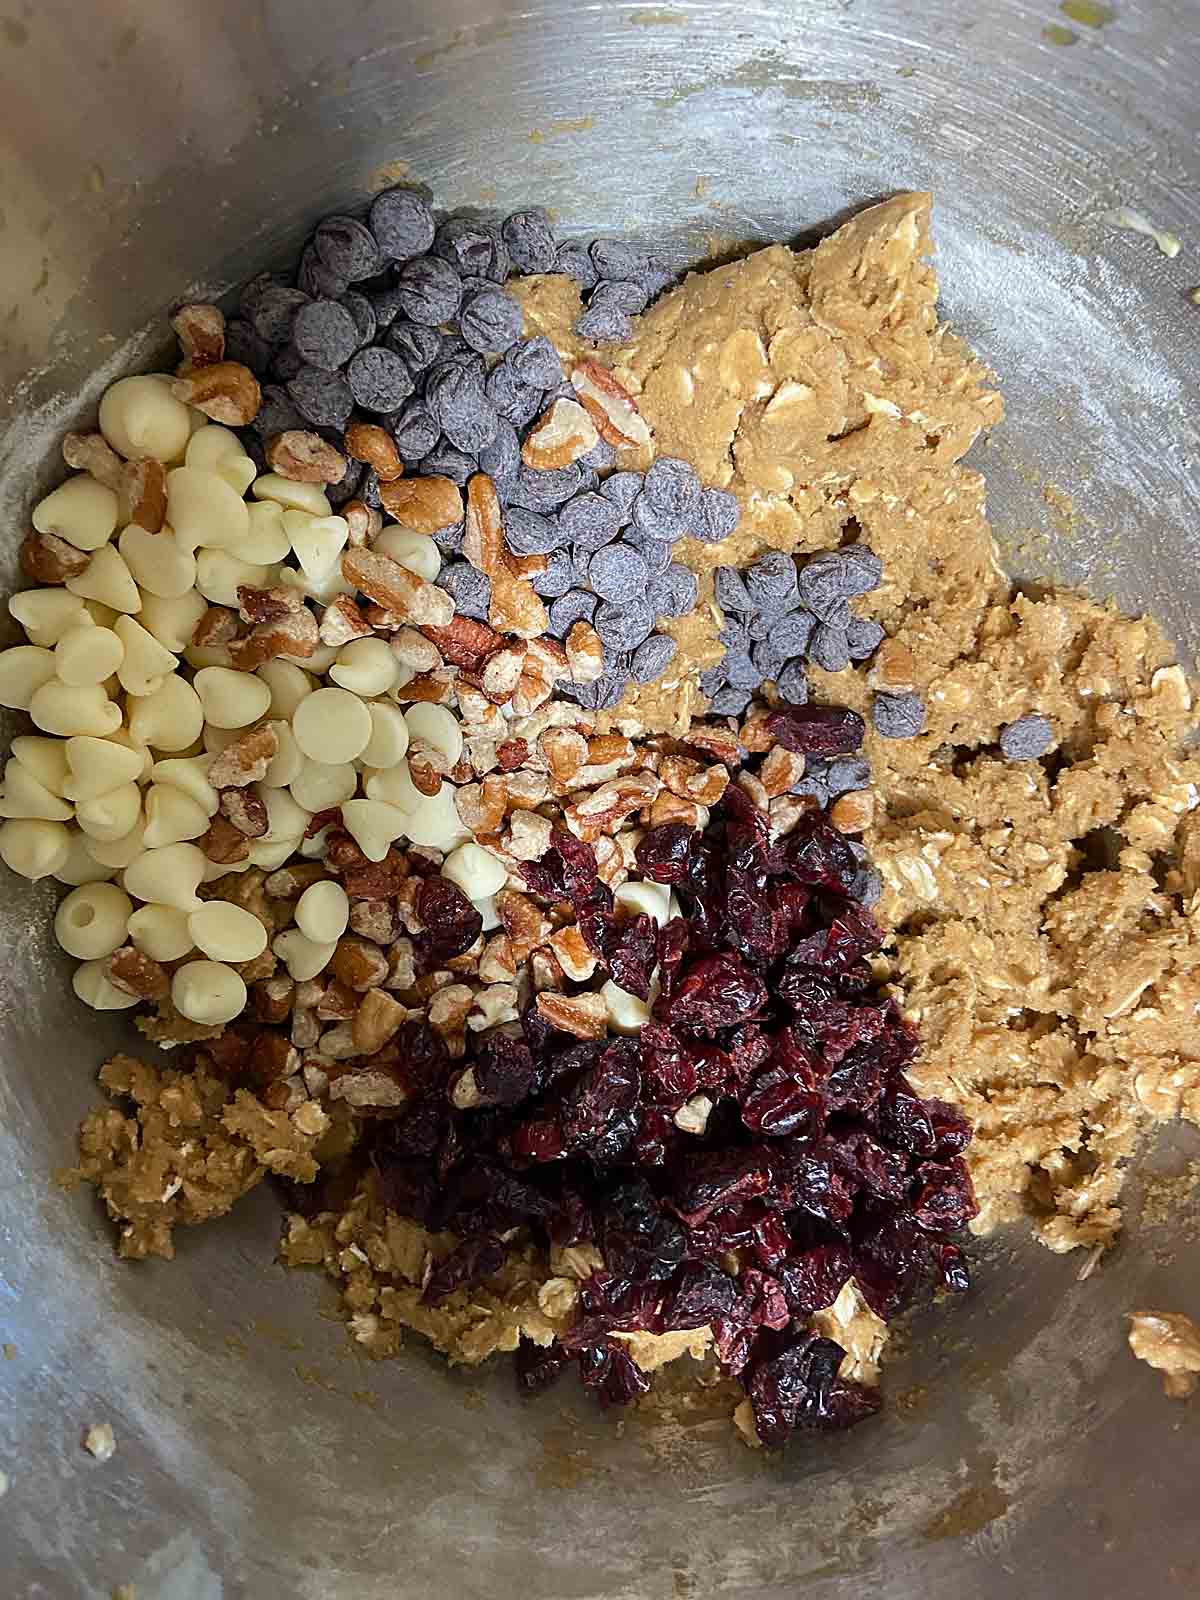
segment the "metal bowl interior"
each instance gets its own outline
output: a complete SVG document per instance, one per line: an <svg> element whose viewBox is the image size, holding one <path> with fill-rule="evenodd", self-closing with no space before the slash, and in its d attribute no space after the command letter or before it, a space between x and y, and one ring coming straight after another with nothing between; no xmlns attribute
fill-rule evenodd
<svg viewBox="0 0 1200 1600"><path fill-rule="evenodd" d="M0 359L0 497L12 531L55 466L56 439L111 379L161 348L164 306L185 292L219 292L265 263L284 262L315 217L403 174L429 184L442 206L549 203L565 227L665 240L681 265L748 241L789 238L901 186L933 188L944 313L997 370L1009 419L975 454L1013 570L1029 580L1070 581L1157 616L1190 656L1198 607L1200 315L1185 293L1200 277L1200 32L1191 0L1126 0L1102 27L1070 20L1048 0L965 8L953 0L636 4L372 1L336 12L307 0L181 7L97 0L82 48L76 7L50 0L0 20L9 155L0 178L6 324ZM0 1465L13 1481L0 1510L0 1555L11 1595L70 1600L129 1583L156 1600L526 1594L533 1600L695 1600L720 1594L902 1597L1194 1593L1200 1585L1193 1425L1125 1349L1123 1314L1141 1301L1196 1310L1200 1280L1184 1223L1129 1237L1090 1278L1014 1234L979 1248L974 1294L913 1318L882 1422L772 1458L744 1450L723 1417L672 1390L617 1426L567 1386L532 1407L518 1404L507 1369L451 1370L419 1344L385 1367L355 1356L318 1280L284 1272L272 1261L277 1203L262 1189L227 1220L184 1237L174 1264L119 1265L91 1197L54 1188L105 1052L129 1036L75 1004L50 934L51 890L5 880L0 919L7 957L0 972L0 1337L16 1350L0 1367ZM1112 205L1132 205L1185 240L1175 261L1103 220ZM80 1450L81 1430L103 1417L115 1425L119 1452L103 1467ZM1160 1169L1200 1151L1196 1134L1179 1131L1145 1158ZM0 554L11 587L16 535Z"/></svg>

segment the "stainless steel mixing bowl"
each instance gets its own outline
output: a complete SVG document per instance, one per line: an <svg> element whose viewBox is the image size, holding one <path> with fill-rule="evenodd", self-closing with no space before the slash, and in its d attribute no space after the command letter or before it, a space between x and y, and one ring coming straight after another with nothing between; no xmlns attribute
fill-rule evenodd
<svg viewBox="0 0 1200 1600"><path fill-rule="evenodd" d="M1114 0L1116 10L1045 0L761 0L761 4L466 0L212 0L188 7L174 0L4 0L0 37L6 153L1 173L3 582L34 485L55 471L56 438L113 375L155 353L165 305L185 290L216 291L293 250L314 218L403 172L430 184L443 205L548 202L568 227L667 238L681 263L741 240L785 238L898 186L934 189L945 311L994 365L1009 397L1009 421L972 458L990 477L992 511L1021 571L1073 579L1159 616L1187 648L1198 598L1200 312L1184 295L1200 278L1200 20L1194 0ZM569 1600L959 1596L1166 1597L1200 1592L1199 1416L1171 1401L1124 1347L1123 1313L1142 1301L1200 1314L1200 1278L1182 1226L1130 1237L1091 1277L1014 1235L979 1251L976 1293L919 1321L887 1387L904 1402L847 1437L798 1442L781 1460L748 1453L722 1419L675 1400L614 1423L567 1386L532 1407L517 1404L508 1370L451 1372L420 1345L385 1367L355 1357L318 1281L272 1263L276 1202L263 1189L228 1220L185 1236L174 1264L119 1265L92 1198L52 1188L105 1051L125 1035L75 1004L49 932L52 892L4 878L0 908L0 1338L16 1350L0 1367L0 1572L4 1596L73 1600L132 1582L140 1600L415 1600L434 1595ZM1177 260L1104 221L1113 205L1129 204L1183 239ZM104 1467L80 1450L81 1430L102 1418L114 1423L119 1450ZM1183 1131L1147 1157L1162 1166L1198 1144ZM1047 483L1072 497L1076 516L1046 506Z"/></svg>

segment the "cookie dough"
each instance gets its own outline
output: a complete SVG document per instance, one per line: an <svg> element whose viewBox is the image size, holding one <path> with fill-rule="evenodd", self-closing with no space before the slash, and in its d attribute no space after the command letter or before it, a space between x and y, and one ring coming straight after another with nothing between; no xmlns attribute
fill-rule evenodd
<svg viewBox="0 0 1200 1600"><path fill-rule="evenodd" d="M982 1207L979 1232L1024 1215L1051 1249L1107 1246L1118 1229L1124 1166L1148 1122L1183 1115L1200 1122L1200 952L1191 929L1200 893L1200 762L1184 745L1193 720L1192 688L1156 627L1069 592L1018 593L1001 570L985 513L984 481L961 458L1003 409L982 364L937 318L927 195L911 194L867 210L808 253L775 246L688 279L637 320L630 344L604 354L653 426L657 451L691 459L706 480L738 494L742 523L722 546L683 541L676 552L701 578L698 610L672 626L682 647L666 680L641 689L612 715L622 732L683 731L705 708L697 678L719 653L712 570L775 549L805 553L861 539L883 559L884 585L860 604L887 629L887 688L916 691L928 707L925 732L910 741L867 736L878 802L865 841L886 883L879 914L894 936L882 966L927 1041L914 1076L920 1091L958 1101L977 1124L970 1160ZM85 1125L79 1175L96 1183L121 1226L125 1254L171 1253L171 1228L225 1211L270 1169L304 1180L316 1171L322 1135L205 1075L160 1074L119 1057L101 1076L106 1089L135 1103L135 1116L99 1111ZM355 1337L373 1354L390 1355L411 1326L456 1360L473 1362L526 1336L546 1343L571 1315L578 1282L596 1263L577 1253L514 1256L491 1284L428 1309L420 1301L426 1265L454 1243L387 1213L367 1178L336 1208L288 1222L284 1259L322 1267L338 1280ZM577 351L578 290L567 279L520 282L528 331L546 331L566 354ZM873 1377L884 1337L850 1284L824 1316L860 1376ZM1043 760L1006 761L998 745L1001 729L1029 712L1049 718L1055 746ZM869 709L872 672L812 673L814 698ZM704 1338L665 1349L642 1335L634 1358L649 1367Z"/></svg>

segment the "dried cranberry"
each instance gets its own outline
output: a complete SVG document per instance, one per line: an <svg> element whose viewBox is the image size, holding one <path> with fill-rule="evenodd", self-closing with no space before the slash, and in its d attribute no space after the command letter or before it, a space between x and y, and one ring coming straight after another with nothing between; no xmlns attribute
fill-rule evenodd
<svg viewBox="0 0 1200 1600"><path fill-rule="evenodd" d="M762 1153L752 1148L744 1150L702 1151L684 1165L676 1177L672 1200L673 1209L682 1220L690 1225L702 1223L716 1210L761 1194L767 1189L770 1179L769 1169Z"/></svg>
<svg viewBox="0 0 1200 1600"><path fill-rule="evenodd" d="M768 992L762 979L735 956L727 954L703 958L687 967L678 988L669 999L656 1001L655 1014L674 1025L710 1034L758 1015L767 1006Z"/></svg>
<svg viewBox="0 0 1200 1600"><path fill-rule="evenodd" d="M670 823L648 830L636 846L635 855L638 868L643 877L662 884L679 884L687 881L693 844L700 835L683 823Z"/></svg>
<svg viewBox="0 0 1200 1600"><path fill-rule="evenodd" d="M547 1346L540 1346L523 1337L515 1354L515 1367L519 1392L527 1396L539 1393L551 1385L560 1375L572 1358L570 1353L557 1342Z"/></svg>
<svg viewBox="0 0 1200 1600"><path fill-rule="evenodd" d="M819 1135L823 1125L826 1102L822 1094L803 1089L784 1071L774 1071L759 1077L742 1103L741 1114L744 1125L753 1132L769 1137L796 1137L813 1138Z"/></svg>
<svg viewBox="0 0 1200 1600"><path fill-rule="evenodd" d="M826 814L820 811L811 810L803 814L783 845L787 872L802 885L829 890L848 896L850 886L856 881L859 864L845 837L830 823Z"/></svg>
<svg viewBox="0 0 1200 1600"><path fill-rule="evenodd" d="M663 1211L645 1180L637 1180L616 1190L609 1198L601 1218L599 1243L606 1262L612 1271L656 1281L669 1276L682 1261L686 1245L684 1231L676 1220Z"/></svg>
<svg viewBox="0 0 1200 1600"><path fill-rule="evenodd" d="M537 1087L539 1076L532 1052L525 1041L502 1034L493 1034L484 1044L472 1064L475 1083L481 1097L486 1103L503 1106L517 1105L529 1097Z"/></svg>
<svg viewBox="0 0 1200 1600"><path fill-rule="evenodd" d="M460 1288L471 1287L500 1270L508 1252L500 1239L484 1236L466 1240L440 1261L430 1274L423 1293L423 1301L429 1305L436 1305Z"/></svg>
<svg viewBox="0 0 1200 1600"><path fill-rule="evenodd" d="M861 748L865 734L865 724L861 716L847 708L811 705L789 707L773 713L766 720L767 733L780 745L789 751L820 756L831 756L851 753Z"/></svg>
<svg viewBox="0 0 1200 1600"><path fill-rule="evenodd" d="M966 1292L970 1287L970 1278L968 1266L964 1253L959 1246L949 1242L941 1242L934 1247L934 1258L943 1283L947 1289L953 1292Z"/></svg>
<svg viewBox="0 0 1200 1600"><path fill-rule="evenodd" d="M483 919L481 914L458 886L442 876L431 876L422 880L416 901L417 916L425 926L426 934L418 941L417 954L421 970L428 972L444 966L446 962L470 948L482 931Z"/></svg>
<svg viewBox="0 0 1200 1600"><path fill-rule="evenodd" d="M833 1341L819 1338L798 1324L785 1330L761 1333L743 1379L754 1410L756 1430L764 1445L784 1445L794 1428L847 1428L879 1408L878 1395L837 1377L845 1351Z"/></svg>
<svg viewBox="0 0 1200 1600"><path fill-rule="evenodd" d="M948 1232L962 1227L979 1212L970 1176L965 1164L960 1158L955 1157L945 1164L925 1163L916 1170L920 1186L913 1205L913 1215L920 1226L932 1232Z"/></svg>
<svg viewBox="0 0 1200 1600"><path fill-rule="evenodd" d="M657 929L653 918L644 912L612 927L606 943L605 956L612 979L618 986L644 1001L648 999L651 975L656 962L657 950Z"/></svg>
<svg viewBox="0 0 1200 1600"><path fill-rule="evenodd" d="M697 1263L683 1268L664 1298L660 1315L661 1331L665 1332L707 1326L719 1318L733 1315L739 1303L738 1284L718 1267L708 1263Z"/></svg>
<svg viewBox="0 0 1200 1600"><path fill-rule="evenodd" d="M788 1304L795 1315L804 1316L831 1305L853 1272L853 1262L849 1248L842 1244L836 1242L816 1246L792 1256L780 1271L779 1275Z"/></svg>
<svg viewBox="0 0 1200 1600"><path fill-rule="evenodd" d="M913 1222L894 1211L876 1207L867 1210L857 1222L854 1241L854 1274L868 1304L883 1320L890 1320L909 1302L919 1282L928 1258L925 1243Z"/></svg>
<svg viewBox="0 0 1200 1600"><path fill-rule="evenodd" d="M565 1149L565 1141L558 1123L550 1118L540 1118L520 1125L512 1131L508 1141L512 1156L517 1160L538 1162L555 1161L563 1156Z"/></svg>
<svg viewBox="0 0 1200 1600"><path fill-rule="evenodd" d="M593 1347L580 1353L579 1360L580 1375L585 1386L596 1390L602 1406L625 1405L649 1389L649 1380L622 1346L610 1341L606 1345Z"/></svg>
<svg viewBox="0 0 1200 1600"><path fill-rule="evenodd" d="M753 1268L742 1270L738 1280L743 1298L740 1314L751 1327L763 1327L778 1330L787 1326L791 1315L783 1287L776 1276Z"/></svg>
<svg viewBox="0 0 1200 1600"><path fill-rule="evenodd" d="M598 871L595 853L591 846L562 827L554 827L551 836L551 847L557 854L562 864L562 882L568 896L573 900L578 896L587 895L598 880Z"/></svg>

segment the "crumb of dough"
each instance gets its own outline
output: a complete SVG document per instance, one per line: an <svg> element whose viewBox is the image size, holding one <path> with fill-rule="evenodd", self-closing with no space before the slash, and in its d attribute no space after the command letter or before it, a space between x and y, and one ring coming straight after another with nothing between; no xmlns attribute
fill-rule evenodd
<svg viewBox="0 0 1200 1600"><path fill-rule="evenodd" d="M1192 1318L1180 1313L1140 1311L1130 1314L1128 1341L1134 1356L1163 1373L1164 1392L1171 1398L1187 1398L1196 1390L1200 1368L1200 1326Z"/></svg>
<svg viewBox="0 0 1200 1600"><path fill-rule="evenodd" d="M83 1447L97 1460L102 1463L109 1461L116 1452L116 1438L112 1426L107 1423L99 1423L91 1426L87 1429L83 1439Z"/></svg>
<svg viewBox="0 0 1200 1600"><path fill-rule="evenodd" d="M313 1153L330 1119L298 1118L310 1103L305 1102L294 1112L267 1109L245 1089L232 1092L224 1080L200 1066L192 1072L159 1069L120 1054L102 1067L99 1081L114 1100L133 1102L134 1112L128 1115L115 1104L92 1112L80 1128L78 1166L62 1176L68 1187L85 1180L95 1185L120 1231L119 1254L133 1258L174 1255L173 1229L178 1225L197 1223L224 1214L270 1171L301 1182L311 1182L319 1170Z"/></svg>

